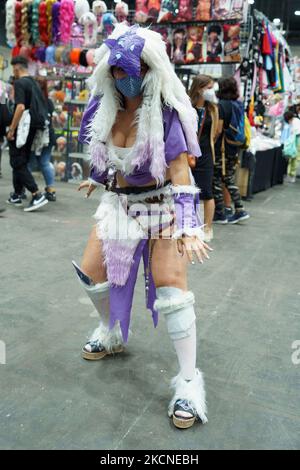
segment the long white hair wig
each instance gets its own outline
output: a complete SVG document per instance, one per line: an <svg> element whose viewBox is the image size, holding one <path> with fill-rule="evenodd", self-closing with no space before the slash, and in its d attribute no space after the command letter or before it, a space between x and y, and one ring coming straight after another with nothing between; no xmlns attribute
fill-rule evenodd
<svg viewBox="0 0 300 470"><path fill-rule="evenodd" d="M137 34L145 40L141 58L149 67L143 82L143 102L138 112L137 119L137 137L133 152L132 167L141 167L146 159L150 159L150 172L159 184L164 181L166 168L164 138L164 131L162 111L162 103L177 111L184 131L189 152L194 155L197 150L197 116L184 87L175 72L166 52L165 44L159 34L147 28L141 28L136 29ZM95 52L95 61L97 65L94 72L89 81L93 96L102 96L101 101L90 128L91 140L91 151L93 162L100 171L104 170L107 157L106 144L110 136L112 128L115 122L118 110L122 108L122 98L115 87L109 64L110 48L104 44ZM128 32L129 28L125 23L120 23L116 27L109 39L116 39Z"/></svg>

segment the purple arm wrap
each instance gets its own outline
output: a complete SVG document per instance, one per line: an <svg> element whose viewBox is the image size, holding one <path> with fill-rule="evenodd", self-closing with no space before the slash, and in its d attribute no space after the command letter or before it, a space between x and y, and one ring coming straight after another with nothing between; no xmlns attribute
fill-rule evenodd
<svg viewBox="0 0 300 470"><path fill-rule="evenodd" d="M97 170L94 166L93 168L92 166L89 178L89 180L92 184L97 185L102 184L106 184L107 180L107 171L106 171L102 173L98 171Z"/></svg>
<svg viewBox="0 0 300 470"><path fill-rule="evenodd" d="M191 236L197 235L201 240L203 237L203 233L201 229L202 225L199 215L199 210L197 212L197 208L199 209L199 201L200 203L199 193L187 192L176 192L173 186L173 197L175 209L176 219L176 231L173 237L176 238L180 238L184 235Z"/></svg>

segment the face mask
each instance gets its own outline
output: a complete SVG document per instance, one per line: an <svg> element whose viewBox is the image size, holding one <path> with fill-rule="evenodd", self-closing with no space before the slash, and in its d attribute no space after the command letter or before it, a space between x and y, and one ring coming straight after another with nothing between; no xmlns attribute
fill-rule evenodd
<svg viewBox="0 0 300 470"><path fill-rule="evenodd" d="M132 98L140 95L141 94L141 90L143 79L143 77L133 77L127 76L127 77L120 79L115 79L115 85L117 89L117 90L121 92L123 96L130 98Z"/></svg>
<svg viewBox="0 0 300 470"><path fill-rule="evenodd" d="M203 97L205 101L210 102L216 104L218 103L218 99L217 97L214 89L208 89L204 91L203 96Z"/></svg>

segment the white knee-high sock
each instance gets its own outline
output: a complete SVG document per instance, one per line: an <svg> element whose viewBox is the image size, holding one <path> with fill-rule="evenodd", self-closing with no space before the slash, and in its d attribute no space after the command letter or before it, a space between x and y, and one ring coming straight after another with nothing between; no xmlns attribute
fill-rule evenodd
<svg viewBox="0 0 300 470"><path fill-rule="evenodd" d="M175 340L173 341L174 347L176 351L179 364L180 368L180 374L184 380L193 380L195 376L196 366L196 323L194 322L190 329L190 336L182 339Z"/></svg>

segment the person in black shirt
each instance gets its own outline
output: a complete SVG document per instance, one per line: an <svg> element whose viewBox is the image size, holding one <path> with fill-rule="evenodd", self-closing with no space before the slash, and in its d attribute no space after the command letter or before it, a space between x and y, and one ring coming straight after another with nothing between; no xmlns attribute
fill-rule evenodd
<svg viewBox="0 0 300 470"><path fill-rule="evenodd" d="M55 171L53 166L51 163L52 148L56 143L55 134L52 122L52 117L54 110L54 105L52 101L48 95L48 89L47 82L46 78L40 76L36 79L46 100L48 108L49 134L49 144L43 147L39 155L35 154L32 152L30 160L30 166L36 159L45 180L46 186L44 195L49 201L56 202L55 179Z"/></svg>
<svg viewBox="0 0 300 470"><path fill-rule="evenodd" d="M196 165L193 170L193 174L196 184L201 189L200 197L204 202L204 221L205 225L204 229L206 242L210 242L213 238L212 224L215 210L215 205L213 193L213 181L215 154L215 149L214 147L217 136L219 119L216 95L214 91L214 81L212 77L205 75L199 75L194 78L190 92L190 97L193 105L197 111L199 118L199 126L198 135L202 156L196 160Z"/></svg>
<svg viewBox="0 0 300 470"><path fill-rule="evenodd" d="M13 170L13 180L14 192L9 198L7 202L14 205L18 205L22 204L22 200L20 196L24 187L32 193L32 199L29 206L23 210L29 212L37 209L48 203L48 200L39 192L38 187L31 173L28 168L28 163L32 146L36 132L36 128L30 127L28 135L25 143L22 147L18 148L16 144L18 128L21 119L25 110L30 110L31 101L33 93L34 84L34 80L29 77L28 70L28 63L27 59L21 56L17 56L12 59L11 64L13 67L13 72L15 79L14 85L15 107L13 118L8 131L7 138L9 144L10 164Z"/></svg>
<svg viewBox="0 0 300 470"><path fill-rule="evenodd" d="M219 100L219 127L218 132L219 136L215 146L216 159L214 171L213 189L216 207L215 212L214 223L225 224L229 223L234 224L250 218L249 214L245 210L241 198L239 189L235 182L236 172L238 161L238 147L229 144L225 141L224 136L225 129L229 128L232 117L232 113L233 101L238 100L239 96L238 86L235 79L232 77L230 78L224 78L219 80L219 90L218 94ZM229 192L235 207L235 213L227 217L225 211L223 191L223 184ZM225 168L223 168L222 153L222 149L223 141L225 144Z"/></svg>

